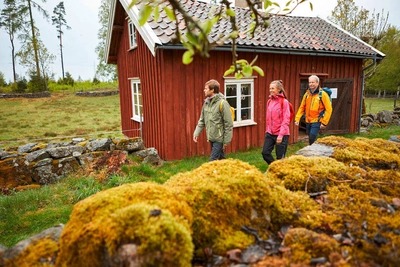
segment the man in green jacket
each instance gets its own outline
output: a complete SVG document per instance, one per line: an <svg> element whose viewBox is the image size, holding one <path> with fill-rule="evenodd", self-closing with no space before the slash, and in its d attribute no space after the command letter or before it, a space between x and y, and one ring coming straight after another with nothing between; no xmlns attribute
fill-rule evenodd
<svg viewBox="0 0 400 267"><path fill-rule="evenodd" d="M220 85L217 80L210 80L205 83L204 91L206 98L203 105L201 114L197 125L193 135L193 141L197 143L200 134L204 127L206 128L207 141L210 142L211 150L210 161L223 159L225 158L224 149L232 140L233 128L233 122L229 103L225 100L223 95L219 93ZM221 100L222 102L222 106L220 111Z"/></svg>

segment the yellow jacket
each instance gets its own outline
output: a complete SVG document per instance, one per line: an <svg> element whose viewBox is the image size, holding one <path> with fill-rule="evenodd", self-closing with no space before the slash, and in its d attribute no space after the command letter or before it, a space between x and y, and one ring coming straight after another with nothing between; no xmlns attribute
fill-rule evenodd
<svg viewBox="0 0 400 267"><path fill-rule="evenodd" d="M303 97L295 118L295 122L299 122L304 113L305 115L305 119L306 123L320 122L324 125L328 125L332 112L332 105L329 96L326 92L322 91L322 101L320 101L319 94L319 90L322 90L320 87L318 91L316 89L314 93L309 92L311 90L307 90Z"/></svg>

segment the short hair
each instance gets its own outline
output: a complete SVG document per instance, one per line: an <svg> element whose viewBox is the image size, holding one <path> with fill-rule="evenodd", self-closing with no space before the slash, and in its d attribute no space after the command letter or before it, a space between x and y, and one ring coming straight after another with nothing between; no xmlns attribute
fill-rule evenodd
<svg viewBox="0 0 400 267"><path fill-rule="evenodd" d="M275 84L279 90L281 94L282 92L284 96L286 99L287 97L285 90L283 86L283 84L282 80L275 80L270 83L271 84Z"/></svg>
<svg viewBox="0 0 400 267"><path fill-rule="evenodd" d="M220 86L219 82L213 79L212 79L208 81L204 84L211 90L214 90L214 93L219 93Z"/></svg>
<svg viewBox="0 0 400 267"><path fill-rule="evenodd" d="M309 79L313 78L314 79L319 83L320 81L319 77L315 75L311 75L309 78Z"/></svg>

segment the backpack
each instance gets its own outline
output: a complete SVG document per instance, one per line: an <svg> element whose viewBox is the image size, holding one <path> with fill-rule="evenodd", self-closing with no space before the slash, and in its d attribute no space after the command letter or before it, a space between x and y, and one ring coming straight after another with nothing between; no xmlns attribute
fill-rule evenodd
<svg viewBox="0 0 400 267"><path fill-rule="evenodd" d="M235 119L235 110L234 108L230 106L231 115L232 117L232 121L236 120ZM222 107L224 100L221 100L220 105L220 111L222 114Z"/></svg>
<svg viewBox="0 0 400 267"><path fill-rule="evenodd" d="M321 102L323 106L325 104L322 101L322 91L326 92L328 94L329 98L329 99L332 105L332 96L331 98L332 91L331 89L327 87L323 87L322 90L319 91L319 96L320 102ZM320 113L320 117L323 117L324 116L325 110L324 110ZM324 107L325 109L325 106Z"/></svg>
<svg viewBox="0 0 400 267"><path fill-rule="evenodd" d="M290 117L289 121L290 123L293 119L295 115L293 105L288 101L290 112ZM283 104L285 99L283 98L281 98L281 110L283 110ZM267 103L267 107L268 106L271 100L270 98Z"/></svg>

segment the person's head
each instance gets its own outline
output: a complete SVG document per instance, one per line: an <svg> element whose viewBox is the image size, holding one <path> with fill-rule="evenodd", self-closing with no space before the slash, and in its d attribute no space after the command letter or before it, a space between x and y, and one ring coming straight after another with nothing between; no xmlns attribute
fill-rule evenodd
<svg viewBox="0 0 400 267"><path fill-rule="evenodd" d="M270 83L269 91L270 89L270 95L276 95L282 93L286 99L286 93L283 87L283 83L282 80L275 80Z"/></svg>
<svg viewBox="0 0 400 267"><path fill-rule="evenodd" d="M210 80L205 83L205 87L204 90L205 96L210 97L214 95L219 93L220 86L219 82L213 79L211 80Z"/></svg>
<svg viewBox="0 0 400 267"><path fill-rule="evenodd" d="M311 75L308 79L309 83L309 88L311 91L315 91L318 88L319 84L319 77L315 75Z"/></svg>

